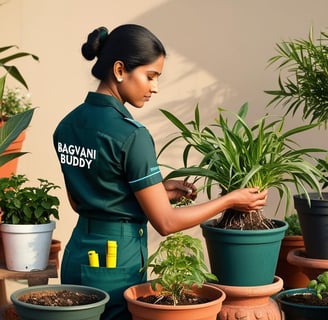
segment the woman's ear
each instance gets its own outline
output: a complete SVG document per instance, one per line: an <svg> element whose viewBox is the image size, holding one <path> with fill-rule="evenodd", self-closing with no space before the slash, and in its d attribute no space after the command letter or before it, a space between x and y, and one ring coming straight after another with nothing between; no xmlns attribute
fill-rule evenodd
<svg viewBox="0 0 328 320"><path fill-rule="evenodd" d="M117 82L122 82L123 80L124 70L125 72L124 63L121 61L116 61L114 64L113 70L114 76Z"/></svg>

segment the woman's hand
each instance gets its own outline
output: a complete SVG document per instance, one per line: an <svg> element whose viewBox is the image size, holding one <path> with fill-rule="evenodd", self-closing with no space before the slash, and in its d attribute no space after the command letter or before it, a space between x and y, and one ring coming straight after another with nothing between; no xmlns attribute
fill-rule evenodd
<svg viewBox="0 0 328 320"><path fill-rule="evenodd" d="M169 200L171 200L180 201L182 197L185 197L192 200L195 200L197 196L197 190L195 185L186 181L180 180L165 180L167 181L163 181L163 184L168 196Z"/></svg>
<svg viewBox="0 0 328 320"><path fill-rule="evenodd" d="M225 195L232 198L232 203L231 208L238 211L249 212L255 210L259 210L263 208L266 204L268 192L266 189L261 192L259 192L258 188L244 188L242 189L235 190Z"/></svg>

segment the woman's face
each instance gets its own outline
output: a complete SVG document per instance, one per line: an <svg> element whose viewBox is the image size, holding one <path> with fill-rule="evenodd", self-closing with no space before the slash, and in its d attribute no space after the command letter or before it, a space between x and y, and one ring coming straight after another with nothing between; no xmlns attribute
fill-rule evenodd
<svg viewBox="0 0 328 320"><path fill-rule="evenodd" d="M159 91L158 80L159 76L161 75L164 64L164 56L161 56L151 63L146 65L140 66L129 72L123 71L122 81L118 85L118 91L120 96L123 103L127 102L133 106L137 108L142 108L145 102L149 101L153 93L157 93Z"/></svg>

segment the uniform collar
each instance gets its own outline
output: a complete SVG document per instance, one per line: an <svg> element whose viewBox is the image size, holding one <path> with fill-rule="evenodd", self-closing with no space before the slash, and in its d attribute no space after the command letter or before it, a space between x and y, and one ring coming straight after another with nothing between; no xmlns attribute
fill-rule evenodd
<svg viewBox="0 0 328 320"><path fill-rule="evenodd" d="M130 118L134 118L132 116L125 106L115 98L112 96L100 93L94 92L88 92L88 94L85 100L85 103L89 103L89 104L107 107L112 107L114 108L125 117Z"/></svg>

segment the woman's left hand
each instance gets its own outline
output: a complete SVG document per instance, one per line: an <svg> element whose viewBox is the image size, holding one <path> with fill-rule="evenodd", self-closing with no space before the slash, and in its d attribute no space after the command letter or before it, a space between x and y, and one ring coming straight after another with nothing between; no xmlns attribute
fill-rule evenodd
<svg viewBox="0 0 328 320"><path fill-rule="evenodd" d="M197 189L195 185L186 181L182 180L165 180L167 181L163 181L163 183L164 187L167 192L170 201L171 200L180 201L182 197L185 197L192 200L195 200L197 196Z"/></svg>

